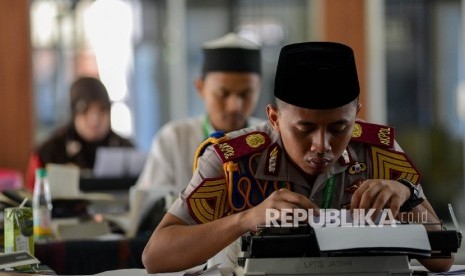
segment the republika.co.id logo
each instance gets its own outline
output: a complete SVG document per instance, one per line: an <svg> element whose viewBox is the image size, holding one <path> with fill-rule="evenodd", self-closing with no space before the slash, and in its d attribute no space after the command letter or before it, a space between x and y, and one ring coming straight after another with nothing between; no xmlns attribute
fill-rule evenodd
<svg viewBox="0 0 465 276"><path fill-rule="evenodd" d="M319 209L319 215L312 209L284 209L280 210L274 209L266 209L266 221L265 223L267 227L295 227L307 223L313 227L376 227L391 226L395 227L397 223L400 223L394 216L390 209L382 209L375 220L372 218L376 213L376 209L355 209L352 211L344 209ZM427 223L427 212L421 213L406 217L408 221L403 221L403 223Z"/></svg>

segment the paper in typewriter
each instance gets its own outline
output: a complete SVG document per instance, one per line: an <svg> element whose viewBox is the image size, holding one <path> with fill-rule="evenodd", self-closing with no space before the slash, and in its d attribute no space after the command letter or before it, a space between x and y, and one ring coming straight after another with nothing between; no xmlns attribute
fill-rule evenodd
<svg viewBox="0 0 465 276"><path fill-rule="evenodd" d="M320 248L320 252L345 253L387 253L394 254L398 253L403 254L412 254L429 256L431 252L431 248L425 227L421 224L410 224L408 225L403 225L376 227L322 227L314 228L317 241Z"/></svg>

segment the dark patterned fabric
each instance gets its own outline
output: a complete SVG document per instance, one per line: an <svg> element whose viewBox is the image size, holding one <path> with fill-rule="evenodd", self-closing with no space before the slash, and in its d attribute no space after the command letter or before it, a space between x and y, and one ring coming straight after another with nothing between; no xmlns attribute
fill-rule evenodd
<svg viewBox="0 0 465 276"><path fill-rule="evenodd" d="M150 235L147 234L133 239L113 240L104 241L90 240L62 241L58 241L43 243L35 243L35 256L45 265L51 268L59 275L87 275L99 273L104 271L129 268L144 268L141 259L141 255Z"/></svg>

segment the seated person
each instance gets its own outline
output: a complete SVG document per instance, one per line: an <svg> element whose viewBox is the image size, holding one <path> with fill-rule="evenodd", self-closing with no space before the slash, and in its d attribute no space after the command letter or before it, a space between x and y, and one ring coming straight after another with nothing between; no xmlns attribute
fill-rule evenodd
<svg viewBox="0 0 465 276"><path fill-rule="evenodd" d="M26 185L26 189L32 191L34 184L34 173L36 168L45 167L48 163L65 164L73 164L82 169L92 169L94 165L97 147L133 147L132 142L119 136L111 130L110 112L111 104L106 88L100 80L90 77L81 77L72 84L70 91L70 98L72 117L69 123L55 131L49 139L35 149L30 158Z"/></svg>
<svg viewBox="0 0 465 276"><path fill-rule="evenodd" d="M204 58L201 77L195 81L195 85L200 97L205 102L206 115L169 122L163 126L153 140L150 152L143 170L135 186L142 189L153 187L169 187L179 192L186 186L192 176L193 157L199 144L208 137L210 133L219 130L227 132L240 129L247 126L256 124L261 121L250 116L256 105L260 90L261 61L260 56L260 50L257 45L234 34L230 33L220 38L205 43L203 47Z"/></svg>
<svg viewBox="0 0 465 276"><path fill-rule="evenodd" d="M287 45L281 50L275 80L274 93L277 105L267 105L268 122L252 127L227 134L205 149L198 161L198 165L190 182L169 210L152 235L142 255L143 264L149 273L182 270L202 264L243 235L257 230L257 225L266 225L266 210L300 209L317 211L321 208L341 209L349 207L353 210L383 209L387 207L398 220L411 211L416 218L426 213L428 222L438 223L439 219L422 192L419 173L396 142L389 127L364 123L356 120L361 105L359 101L359 86L353 51L346 45L329 42L310 42ZM453 263L454 258L444 259L424 259L420 262L430 271L447 271ZM389 162L376 162L376 158L386 158ZM431 229L440 230L440 225L430 225ZM390 166L402 159L402 166Z"/></svg>

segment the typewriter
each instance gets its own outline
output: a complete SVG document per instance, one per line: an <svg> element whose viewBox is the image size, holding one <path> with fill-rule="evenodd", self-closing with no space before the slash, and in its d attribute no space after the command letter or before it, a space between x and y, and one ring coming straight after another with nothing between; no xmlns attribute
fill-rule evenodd
<svg viewBox="0 0 465 276"><path fill-rule="evenodd" d="M239 275L411 275L412 272L409 265L410 258L448 258L461 247L462 234L460 230L427 231L423 224L415 224L397 225L396 227L360 228L341 227L315 228L307 224L296 227L262 227L255 233L242 237L241 244L242 255L239 259L239 268L235 273ZM460 229L451 208L451 213L456 229Z"/></svg>

